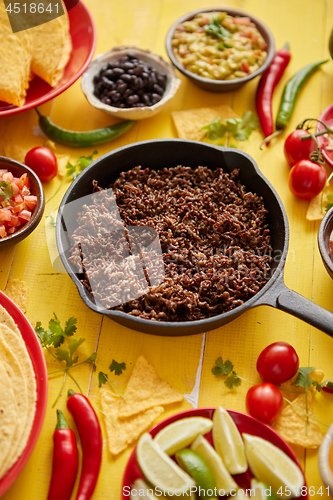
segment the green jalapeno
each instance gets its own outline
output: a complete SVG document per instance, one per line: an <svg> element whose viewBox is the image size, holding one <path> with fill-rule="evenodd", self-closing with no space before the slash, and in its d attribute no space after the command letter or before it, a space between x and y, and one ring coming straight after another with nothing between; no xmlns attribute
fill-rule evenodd
<svg viewBox="0 0 333 500"><path fill-rule="evenodd" d="M135 125L136 121L132 120L126 120L110 126L89 131L78 132L65 129L55 125L48 117L44 116L36 109L39 116L39 126L46 136L55 142L71 147L89 147L94 146L108 142L114 139L128 131Z"/></svg>
<svg viewBox="0 0 333 500"><path fill-rule="evenodd" d="M283 91L277 115L275 123L276 132L265 138L262 144L268 142L282 132L287 126L294 110L294 109L298 95L301 89L310 76L323 64L329 60L324 60L314 63L310 63L302 68L293 76L289 80L286 84Z"/></svg>

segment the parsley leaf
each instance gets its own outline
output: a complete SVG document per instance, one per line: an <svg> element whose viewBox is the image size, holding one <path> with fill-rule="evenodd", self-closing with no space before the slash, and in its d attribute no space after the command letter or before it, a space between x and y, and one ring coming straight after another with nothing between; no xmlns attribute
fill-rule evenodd
<svg viewBox="0 0 333 500"><path fill-rule="evenodd" d="M5 181L0 181L0 197L3 198L3 201L9 201L14 195L13 187L12 187L11 183L9 183Z"/></svg>
<svg viewBox="0 0 333 500"><path fill-rule="evenodd" d="M233 365L231 361L227 359L224 363L222 357L218 357L215 362L215 365L212 369L212 373L217 376L222 375L228 375L233 369Z"/></svg>
<svg viewBox="0 0 333 500"><path fill-rule="evenodd" d="M228 376L224 382L226 386L230 389L236 388L240 386L241 384L241 378L237 375L235 371L231 371L233 372Z"/></svg>
<svg viewBox="0 0 333 500"><path fill-rule="evenodd" d="M325 212L328 212L333 206L333 193L329 194L327 196L328 203L325 206Z"/></svg>
<svg viewBox="0 0 333 500"><path fill-rule="evenodd" d="M109 368L111 372L114 371L115 373L115 375L121 375L123 371L124 370L126 369L126 365L124 362L120 363L117 362L113 359L111 364L110 364Z"/></svg>
<svg viewBox="0 0 333 500"><path fill-rule="evenodd" d="M305 390L306 415L306 435L307 433L309 420L308 411L308 399L307 392L312 385L319 393L326 382L320 383L315 380L310 378L310 373L316 369L313 367L300 367L298 370L298 375L295 381L292 385L298 386L299 387L303 387Z"/></svg>
<svg viewBox="0 0 333 500"><path fill-rule="evenodd" d="M234 367L233 363L229 360L223 361L222 357L218 357L215 362L215 366L211 369L214 376L227 376L225 380L224 379L224 384L230 389L235 388L241 385L241 379L233 369Z"/></svg>
<svg viewBox="0 0 333 500"><path fill-rule="evenodd" d="M258 117L256 113L251 111L246 111L241 118L228 118L222 122L221 118L217 117L209 124L201 128L206 129L205 137L211 141L215 141L226 136L226 134L232 135L235 140L242 141L247 140L251 134L253 130L259 127L259 121Z"/></svg>
<svg viewBox="0 0 333 500"><path fill-rule="evenodd" d="M97 153L96 149L92 154L86 157L81 155L73 165L70 161L67 162L66 169L67 174L69 178L73 180L90 164L93 160L93 156Z"/></svg>

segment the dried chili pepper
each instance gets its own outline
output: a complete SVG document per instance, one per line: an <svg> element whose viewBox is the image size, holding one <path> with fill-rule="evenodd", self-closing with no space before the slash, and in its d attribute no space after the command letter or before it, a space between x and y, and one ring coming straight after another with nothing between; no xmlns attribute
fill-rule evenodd
<svg viewBox="0 0 333 500"><path fill-rule="evenodd" d="M258 85L256 95L256 109L265 138L274 133L274 122L272 114L272 98L274 90L281 78L291 58L291 54L289 49L289 45L287 42L284 47L278 50L275 54L271 64L264 73L261 78ZM270 144L266 141L266 145Z"/></svg>
<svg viewBox="0 0 333 500"><path fill-rule="evenodd" d="M78 468L78 452L75 434L72 429L70 429L61 410L57 410L57 423L53 438L54 443L52 473L47 500L70 500L77 476Z"/></svg>
<svg viewBox="0 0 333 500"><path fill-rule="evenodd" d="M68 395L67 406L73 417L80 437L82 449L82 466L81 473L76 500L89 500L94 492L96 485L100 469L102 456L102 436L101 429L97 415L88 398L82 394L69 390Z"/></svg>

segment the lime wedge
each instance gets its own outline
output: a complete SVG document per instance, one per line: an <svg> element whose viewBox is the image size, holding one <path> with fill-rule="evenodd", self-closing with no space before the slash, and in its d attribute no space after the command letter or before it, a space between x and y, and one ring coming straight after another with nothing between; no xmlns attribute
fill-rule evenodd
<svg viewBox="0 0 333 500"><path fill-rule="evenodd" d="M168 455L172 455L177 451L186 447L192 443L197 436L208 432L213 428L213 423L211 419L203 417L190 417L178 420L161 429L155 436L154 440Z"/></svg>
<svg viewBox="0 0 333 500"><path fill-rule="evenodd" d="M212 433L214 446L217 452L221 457L226 467L230 474L236 474L245 472L247 470L248 466L245 454L244 445L242 438L233 420L227 411L221 407L218 407L215 411L213 417L213 428Z"/></svg>
<svg viewBox="0 0 333 500"><path fill-rule="evenodd" d="M247 434L243 434L247 459L251 470L256 479L272 487L272 491L280 498L291 498L300 496L302 486L304 486L304 478L302 472L295 462L290 458L279 448L268 441L257 436Z"/></svg>
<svg viewBox="0 0 333 500"><path fill-rule="evenodd" d="M277 499L276 495L272 492L272 487L264 483L259 481L252 477L251 482L251 489L254 493L252 494L255 496L256 500L277 500Z"/></svg>
<svg viewBox="0 0 333 500"><path fill-rule="evenodd" d="M168 492L173 495L179 496L183 494L196 484L193 478L181 469L153 440L149 433L144 433L139 439L136 450L136 455L137 461L143 475L148 483L157 488L159 492L164 491Z"/></svg>
<svg viewBox="0 0 333 500"><path fill-rule="evenodd" d="M228 495L232 492L237 490L238 486L226 468L221 457L210 443L204 437L200 435L195 440L191 445L191 449L198 453L204 460L212 472L215 480L217 491L219 496L223 496Z"/></svg>
<svg viewBox="0 0 333 500"><path fill-rule="evenodd" d="M176 460L180 467L188 473L195 480L200 499L205 499L216 500L217 497L213 494L217 492L215 480L212 472L202 457L197 453L189 448L185 448L176 452L175 455Z"/></svg>

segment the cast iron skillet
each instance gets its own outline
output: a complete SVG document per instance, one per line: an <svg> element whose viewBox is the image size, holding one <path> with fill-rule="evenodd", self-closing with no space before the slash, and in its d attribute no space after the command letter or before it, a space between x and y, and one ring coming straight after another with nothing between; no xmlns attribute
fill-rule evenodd
<svg viewBox="0 0 333 500"><path fill-rule="evenodd" d="M281 201L273 188L260 172L254 160L244 152L231 148L223 148L199 142L176 139L158 139L131 144L112 151L94 161L80 174L67 191L61 203L56 226L56 235L59 254L66 270L74 282L84 303L94 311L105 314L115 321L135 330L155 335L178 336L201 333L215 329L231 321L250 308L261 305L268 305L285 311L303 320L333 337L333 314L286 287L283 278L284 267L288 249L289 232L287 216ZM268 282L256 295L240 306L231 311L206 319L183 322L164 322L148 320L126 314L120 311L102 309L96 305L92 296L82 285L68 260L68 248L70 244L70 233L74 230L79 209L71 210L70 217L63 218L62 212L68 203L90 194L93 180L97 180L101 187L109 187L122 171L128 170L138 165L150 168L159 169L181 165L195 167L202 165L211 168L223 167L224 171L229 172L236 168L240 169L240 180L248 189L263 197L265 206L268 210L268 223L271 231L273 254L272 268Z"/></svg>

